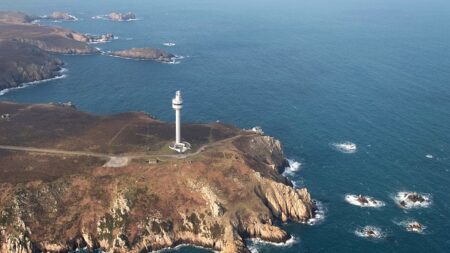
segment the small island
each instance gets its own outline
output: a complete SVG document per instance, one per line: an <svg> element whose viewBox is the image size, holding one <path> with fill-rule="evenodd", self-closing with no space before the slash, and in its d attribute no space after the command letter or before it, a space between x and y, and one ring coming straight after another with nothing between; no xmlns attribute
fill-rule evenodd
<svg viewBox="0 0 450 253"><path fill-rule="evenodd" d="M0 248L2 252L65 252L83 249L110 252L145 252L187 244L196 245L223 252L249 252L245 239L254 238L279 243L289 239L291 235L278 226L279 222L306 222L315 215L316 207L307 189L294 189L290 181L281 174L287 164L281 143L272 137L222 124L185 124L181 126L184 139L192 144L192 149L187 153L179 154L167 148L174 138L175 124L160 121L145 113L133 112L107 116L97 116L75 110L74 104L21 104L0 102L0 165Z"/></svg>
<svg viewBox="0 0 450 253"><path fill-rule="evenodd" d="M124 13L125 14L114 12L113 12L108 15L108 16L110 20L117 21L126 21L136 19L136 17L134 13L130 12Z"/></svg>
<svg viewBox="0 0 450 253"><path fill-rule="evenodd" d="M56 11L48 15L42 16L41 19L44 19L58 21L76 21L79 19L74 16L69 14L70 13L64 12Z"/></svg>
<svg viewBox="0 0 450 253"><path fill-rule="evenodd" d="M131 59L142 60L151 60L161 62L169 63L174 62L176 56L172 54L159 49L149 48L133 48L131 49L118 51L108 52L108 55L113 56Z"/></svg>
<svg viewBox="0 0 450 253"><path fill-rule="evenodd" d="M112 12L110 13L105 15L101 15L93 17L93 19L101 19L113 21L127 21L136 20L136 16L135 14L131 12L123 13L116 12Z"/></svg>

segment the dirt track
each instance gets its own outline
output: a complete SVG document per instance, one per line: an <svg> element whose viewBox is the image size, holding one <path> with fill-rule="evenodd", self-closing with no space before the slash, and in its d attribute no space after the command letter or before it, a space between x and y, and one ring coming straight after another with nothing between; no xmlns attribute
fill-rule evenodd
<svg viewBox="0 0 450 253"><path fill-rule="evenodd" d="M197 155L209 147L218 145L227 141L234 140L242 135L238 135L212 143L203 145L194 152L185 154L127 154L117 155L100 153L81 151L71 151L55 149L39 148L30 147L14 146L0 145L0 149L12 151L35 152L40 153L55 154L59 155L78 156L88 156L93 157L110 159L114 157L122 157L132 159L144 159L149 158L162 157L176 159L184 159L193 156Z"/></svg>

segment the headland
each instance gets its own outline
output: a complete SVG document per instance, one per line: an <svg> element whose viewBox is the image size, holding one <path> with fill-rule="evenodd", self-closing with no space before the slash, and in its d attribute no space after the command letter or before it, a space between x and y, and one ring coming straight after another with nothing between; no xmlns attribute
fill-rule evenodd
<svg viewBox="0 0 450 253"><path fill-rule="evenodd" d="M286 164L281 142L271 137L223 124L182 124L183 138L192 144L192 150L184 154L173 153L168 147L173 138L174 124L160 121L143 112L124 113L108 116L97 116L82 112L64 104L19 104L0 101L0 115L5 115L0 122L0 252L66 252L78 249L100 250L108 252L145 252L186 244L196 245L224 252L248 252L245 239L256 238L272 242L284 242L291 236L278 226L278 222L306 222L314 216L315 206L307 189L294 189L290 181L281 174Z"/></svg>

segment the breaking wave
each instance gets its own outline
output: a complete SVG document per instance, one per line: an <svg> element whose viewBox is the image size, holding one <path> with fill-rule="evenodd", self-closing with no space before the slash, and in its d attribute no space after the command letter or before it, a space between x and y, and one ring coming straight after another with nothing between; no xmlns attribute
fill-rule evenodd
<svg viewBox="0 0 450 253"><path fill-rule="evenodd" d="M172 58L171 61L167 62L163 62L161 63L172 64L179 64L181 63L180 59L181 60L185 58L184 56L174 55L176 56Z"/></svg>
<svg viewBox="0 0 450 253"><path fill-rule="evenodd" d="M307 222L308 225L316 225L320 223L325 220L325 215L326 209L323 204L323 203L317 200L313 200L314 203L317 209L315 210L314 217L309 219Z"/></svg>
<svg viewBox="0 0 450 253"><path fill-rule="evenodd" d="M394 201L401 207L406 209L421 208L428 208L432 203L432 198L431 194L424 193L406 192L399 192L394 196L393 197ZM422 199L420 199L415 201L415 200L410 197L415 195L418 196Z"/></svg>
<svg viewBox="0 0 450 253"><path fill-rule="evenodd" d="M66 68L61 68L61 70L57 72L60 74L52 78L41 80L24 83L16 87L0 90L0 96L4 95L9 92L13 90L17 90L21 89L34 85L51 81L59 79L65 78L68 76L62 73L68 72Z"/></svg>
<svg viewBox="0 0 450 253"><path fill-rule="evenodd" d="M291 176L296 173L300 169L301 165L301 163L295 160L291 159L287 159L289 166L287 167L285 167L285 169L283 173L283 176Z"/></svg>
<svg viewBox="0 0 450 253"><path fill-rule="evenodd" d="M72 22L79 21L80 19L73 15L69 15L71 14L67 15L71 18L71 20L59 19L52 19L50 16L46 15L38 17L41 19L47 19L51 21L49 22L57 23L68 22Z"/></svg>
<svg viewBox="0 0 450 253"><path fill-rule="evenodd" d="M368 196L364 196L351 194L347 194L345 197L346 202L347 202L350 204L362 207L370 207L377 208L385 206L385 202L378 200L377 200L372 197Z"/></svg>
<svg viewBox="0 0 450 253"><path fill-rule="evenodd" d="M101 15L93 16L92 19L96 19L112 21L119 22L125 22L136 21L140 20L139 18L123 20L112 20L110 19L108 14L104 14L106 15Z"/></svg>
<svg viewBox="0 0 450 253"><path fill-rule="evenodd" d="M355 230L354 233L356 235L363 238L374 239L381 239L385 237L385 233L378 227L372 226L367 226L363 227L360 227Z"/></svg>
<svg viewBox="0 0 450 253"><path fill-rule="evenodd" d="M257 253L259 248L269 245L279 247L290 247L293 245L297 244L299 241L300 240L296 237L291 235L291 236L286 242L276 243L262 240L258 238L254 238L250 239L247 240L249 250L253 253Z"/></svg>
<svg viewBox="0 0 450 253"><path fill-rule="evenodd" d="M343 153L350 154L355 153L357 152L357 148L356 144L348 141L344 142L336 143L331 143L330 145L336 150Z"/></svg>
<svg viewBox="0 0 450 253"><path fill-rule="evenodd" d="M403 227L406 231L414 233L422 234L426 234L424 232L424 230L428 227L424 225L419 223L416 220L410 219L406 220L400 221L394 221L395 224ZM415 229L410 225L414 225L415 224L420 224L421 228L419 229Z"/></svg>
<svg viewBox="0 0 450 253"><path fill-rule="evenodd" d="M153 251L151 252L168 252L177 251L181 249L186 247L190 247L200 249L211 251L211 249L204 247L192 244L189 244L183 243L178 245L174 247L172 247L164 248L159 250ZM218 253L218 251L213 251L211 252L216 252Z"/></svg>

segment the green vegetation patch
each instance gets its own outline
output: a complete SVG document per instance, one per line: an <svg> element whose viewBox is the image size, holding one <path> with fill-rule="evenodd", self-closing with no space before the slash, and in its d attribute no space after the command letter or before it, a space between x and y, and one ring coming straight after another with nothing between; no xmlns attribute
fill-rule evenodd
<svg viewBox="0 0 450 253"><path fill-rule="evenodd" d="M201 221L195 213L192 213L191 215L187 217L188 221L193 225L193 230L194 234L199 234L200 232L200 227Z"/></svg>
<svg viewBox="0 0 450 253"><path fill-rule="evenodd" d="M213 238L213 239L217 239L223 236L224 232L224 227L221 225L217 223L214 224L214 225L210 227L211 234Z"/></svg>

